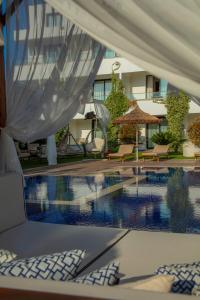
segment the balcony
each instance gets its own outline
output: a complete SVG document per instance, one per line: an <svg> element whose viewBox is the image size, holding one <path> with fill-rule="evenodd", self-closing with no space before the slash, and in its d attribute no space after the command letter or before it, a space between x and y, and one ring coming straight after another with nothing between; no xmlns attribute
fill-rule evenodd
<svg viewBox="0 0 200 300"><path fill-rule="evenodd" d="M162 90L158 92L154 92L138 93L125 93L128 98L128 99L133 100L154 100L165 99L167 95L167 91L166 90ZM106 93L102 91L95 91L93 95L93 98L96 100L105 101L109 94L110 93Z"/></svg>
<svg viewBox="0 0 200 300"><path fill-rule="evenodd" d="M165 91L153 92L137 93L126 93L126 96L131 100L147 100L162 99L166 98L167 94L167 93L166 89Z"/></svg>

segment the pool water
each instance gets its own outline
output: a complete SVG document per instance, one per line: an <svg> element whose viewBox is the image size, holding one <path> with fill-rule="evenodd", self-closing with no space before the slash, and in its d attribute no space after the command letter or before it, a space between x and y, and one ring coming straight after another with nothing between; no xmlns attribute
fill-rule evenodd
<svg viewBox="0 0 200 300"><path fill-rule="evenodd" d="M52 223L63 224L83 225L102 226L148 230L200 233L200 169L196 168L161 168L157 169L133 168L122 168L121 170L112 174L103 173L92 176L44 176L26 177L26 183L25 194L27 215L30 220Z"/></svg>

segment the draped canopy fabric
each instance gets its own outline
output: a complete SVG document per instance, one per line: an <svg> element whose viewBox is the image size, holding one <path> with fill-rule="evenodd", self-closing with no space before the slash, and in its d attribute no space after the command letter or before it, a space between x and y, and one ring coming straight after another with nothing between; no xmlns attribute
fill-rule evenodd
<svg viewBox="0 0 200 300"><path fill-rule="evenodd" d="M27 0L22 2L14 14L10 9L12 0L6 0L7 10L5 47L6 49L6 81L7 115L6 126L2 133L0 145L1 149L1 169L10 170L14 169L19 165L14 154L14 144L11 138L24 142L30 142L50 136L59 129L67 125L80 108L87 102L89 93L102 59L104 52L104 47L84 32L70 21L63 17L43 0Z"/></svg>
<svg viewBox="0 0 200 300"><path fill-rule="evenodd" d="M200 97L200 0L92 0L46 0L49 4L71 20L86 32L105 45L124 57L160 78L167 80L170 83L194 96Z"/></svg>

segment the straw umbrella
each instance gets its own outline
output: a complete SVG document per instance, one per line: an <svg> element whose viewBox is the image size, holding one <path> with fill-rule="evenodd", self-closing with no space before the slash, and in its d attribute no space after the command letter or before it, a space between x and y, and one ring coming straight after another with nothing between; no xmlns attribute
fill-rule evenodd
<svg viewBox="0 0 200 300"><path fill-rule="evenodd" d="M138 125L147 124L158 124L160 123L160 119L156 117L142 111L136 103L131 111L131 112L128 113L120 117L119 117L113 121L113 124L117 125L122 124L134 124ZM138 162L138 128L136 128L136 159Z"/></svg>

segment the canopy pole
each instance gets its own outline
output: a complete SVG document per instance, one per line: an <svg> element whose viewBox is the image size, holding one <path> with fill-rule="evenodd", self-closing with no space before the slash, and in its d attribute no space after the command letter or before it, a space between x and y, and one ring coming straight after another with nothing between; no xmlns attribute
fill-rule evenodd
<svg viewBox="0 0 200 300"><path fill-rule="evenodd" d="M3 40L0 40L0 128L4 128L6 125L6 96L5 79L4 60L4 45ZM0 22L0 32L2 29L2 25ZM1 11L0 13L1 15Z"/></svg>
<svg viewBox="0 0 200 300"><path fill-rule="evenodd" d="M136 124L136 161L140 160L139 159L138 150L138 127Z"/></svg>

